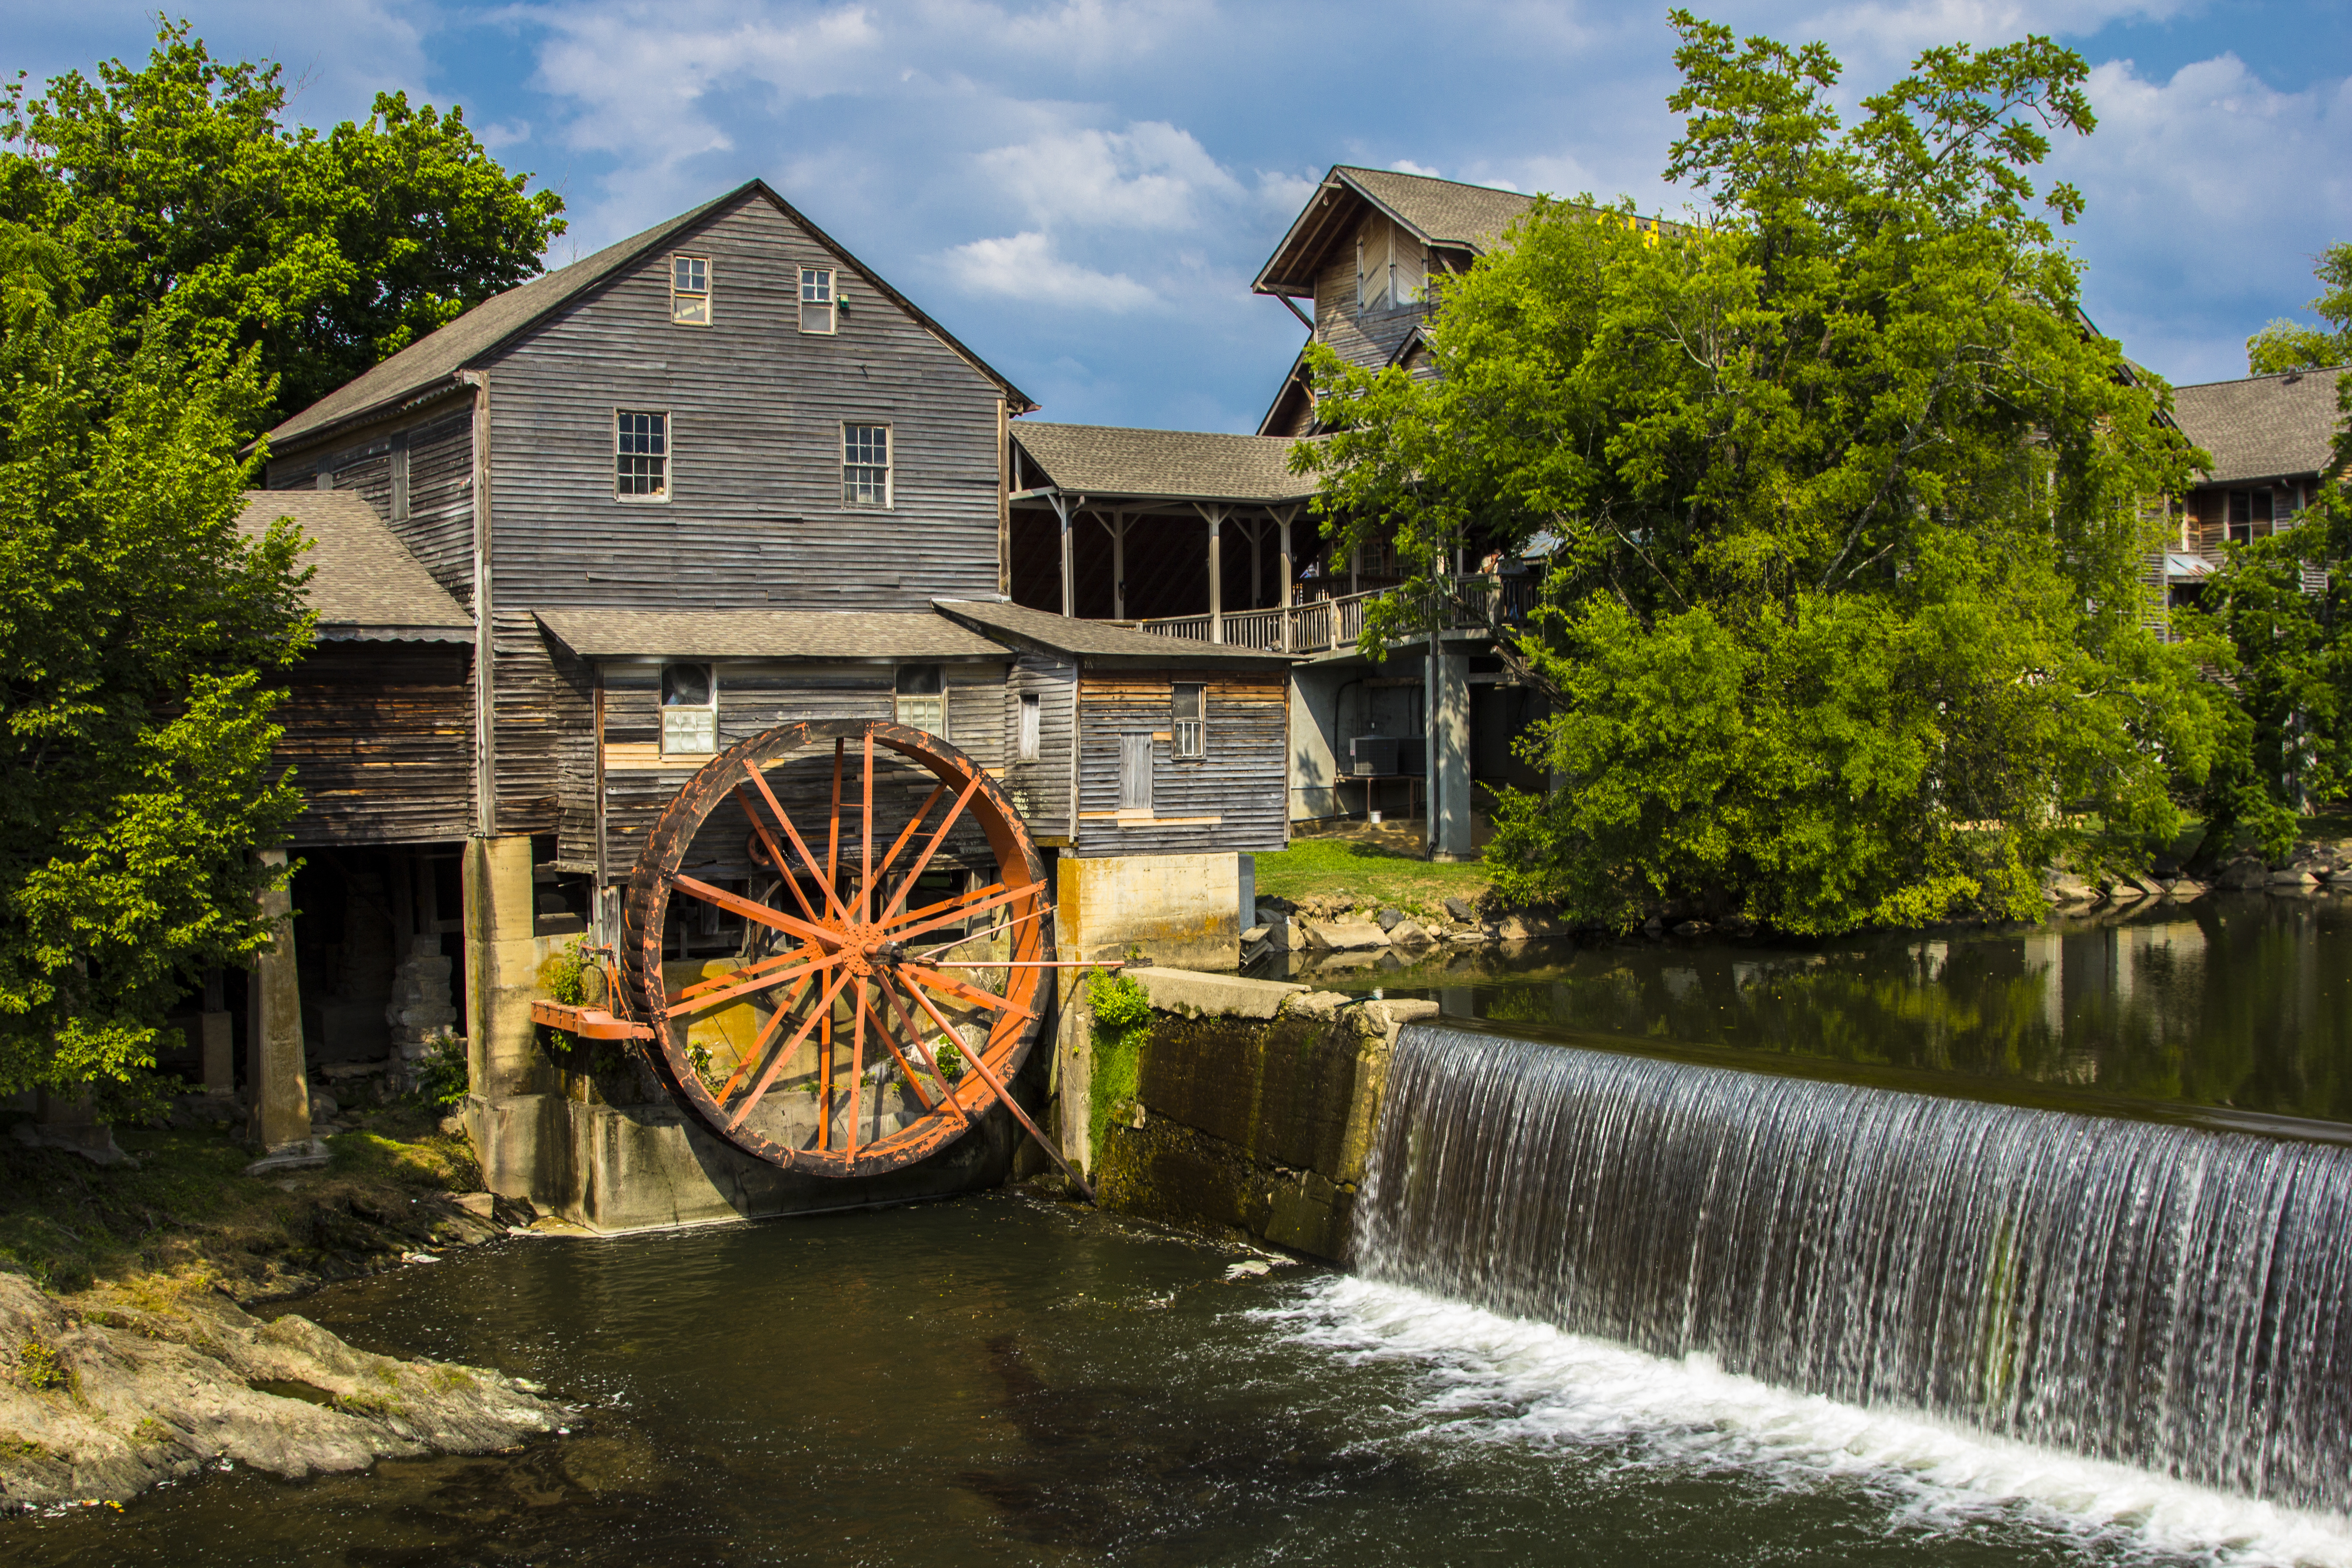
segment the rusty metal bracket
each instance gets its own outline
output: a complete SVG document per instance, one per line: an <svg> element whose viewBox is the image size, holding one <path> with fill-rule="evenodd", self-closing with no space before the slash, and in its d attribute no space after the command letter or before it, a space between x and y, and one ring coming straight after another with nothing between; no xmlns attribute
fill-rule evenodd
<svg viewBox="0 0 2352 1568"><path fill-rule="evenodd" d="M533 1000L530 1009L534 1022L585 1039L649 1041L654 1037L654 1030L644 1025L619 1018L606 1010L569 1005L545 1000Z"/></svg>

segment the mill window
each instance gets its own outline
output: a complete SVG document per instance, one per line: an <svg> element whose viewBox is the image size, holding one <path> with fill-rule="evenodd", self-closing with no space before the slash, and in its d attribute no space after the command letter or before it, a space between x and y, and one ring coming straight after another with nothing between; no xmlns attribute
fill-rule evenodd
<svg viewBox="0 0 2352 1568"><path fill-rule="evenodd" d="M947 718L941 667L934 664L909 664L898 666L896 678L895 717L898 723L947 739Z"/></svg>
<svg viewBox="0 0 2352 1568"><path fill-rule="evenodd" d="M2271 532L2273 515L2273 492L2268 489L2231 490L2228 492L2228 538L2238 542L2250 542L2252 539Z"/></svg>
<svg viewBox="0 0 2352 1568"><path fill-rule="evenodd" d="M843 429L843 496L845 507L889 508L892 503L891 426L880 425L844 425Z"/></svg>
<svg viewBox="0 0 2352 1568"><path fill-rule="evenodd" d="M803 333L826 335L837 331L837 305L835 268L803 268L800 272L799 330Z"/></svg>
<svg viewBox="0 0 2352 1568"><path fill-rule="evenodd" d="M1205 685L1197 683L1175 683L1172 687L1173 724L1172 730L1173 755L1178 759L1200 759L1205 757Z"/></svg>
<svg viewBox="0 0 2352 1568"><path fill-rule="evenodd" d="M672 318L675 324L709 325L711 321L711 268L709 258L680 255L672 258Z"/></svg>
<svg viewBox="0 0 2352 1568"><path fill-rule="evenodd" d="M1039 759L1041 745L1041 699L1039 694L1028 693L1020 696L1017 735L1017 761L1034 762Z"/></svg>
<svg viewBox="0 0 2352 1568"><path fill-rule="evenodd" d="M662 676L662 748L665 754L706 754L718 751L717 697L713 668L704 663L682 663L665 666Z"/></svg>
<svg viewBox="0 0 2352 1568"><path fill-rule="evenodd" d="M667 500L667 461L669 454L667 418L666 412L616 411L616 447L615 495L622 500Z"/></svg>

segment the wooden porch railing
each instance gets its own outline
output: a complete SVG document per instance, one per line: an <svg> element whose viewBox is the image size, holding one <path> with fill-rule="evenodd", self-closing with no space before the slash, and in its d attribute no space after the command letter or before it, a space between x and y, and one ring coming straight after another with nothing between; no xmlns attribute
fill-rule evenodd
<svg viewBox="0 0 2352 1568"><path fill-rule="evenodd" d="M1355 646L1361 635L1366 605L1381 595L1374 591L1311 601L1289 607L1227 613L1222 616L1223 637L1216 638L1209 615L1139 620L1132 624L1144 632L1184 640L1223 643L1243 648L1307 654ZM1473 576L1448 580L1447 629L1471 629L1524 622L1538 599L1538 589L1531 575Z"/></svg>

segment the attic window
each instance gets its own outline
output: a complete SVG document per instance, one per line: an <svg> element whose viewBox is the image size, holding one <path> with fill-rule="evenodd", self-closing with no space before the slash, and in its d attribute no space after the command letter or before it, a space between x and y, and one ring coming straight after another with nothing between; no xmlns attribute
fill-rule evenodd
<svg viewBox="0 0 2352 1568"><path fill-rule="evenodd" d="M836 331L837 300L835 284L835 269L803 268L800 272L799 331L810 334L834 334Z"/></svg>
<svg viewBox="0 0 2352 1568"><path fill-rule="evenodd" d="M675 324L708 325L711 322L710 265L709 258L680 255L672 258L672 320Z"/></svg>
<svg viewBox="0 0 2352 1568"><path fill-rule="evenodd" d="M662 750L665 754L707 754L718 751L716 688L712 666L705 664L668 664L662 670Z"/></svg>

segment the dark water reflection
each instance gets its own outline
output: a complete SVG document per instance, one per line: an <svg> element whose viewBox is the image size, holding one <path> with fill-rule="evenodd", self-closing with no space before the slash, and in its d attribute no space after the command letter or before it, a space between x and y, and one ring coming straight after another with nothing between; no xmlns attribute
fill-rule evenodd
<svg viewBox="0 0 2352 1568"><path fill-rule="evenodd" d="M1792 1064L1915 1070L2156 1102L2352 1122L2352 901L2336 897L2212 896L2188 905L2155 904L2105 916L2055 920L2042 929L1948 930L1806 946L1706 940L1450 950L1420 963L1381 959L1288 965L1290 977L1329 988L1434 996L1448 1014L1579 1037L1704 1047Z"/></svg>
<svg viewBox="0 0 2352 1568"><path fill-rule="evenodd" d="M1517 1327L1399 1292L1375 1305L1440 1347L1374 1352L1382 1332L1351 1318L1345 1293L1380 1289L1309 1268L1229 1283L1230 1252L1008 1194L923 1207L612 1241L524 1240L324 1292L299 1309L369 1348L500 1364L588 1407L571 1433L510 1455L385 1463L370 1473L287 1483L244 1470L172 1487L111 1512L0 1522L0 1559L25 1568L68 1564L828 1563L1599 1563L1655 1568L1729 1563L2028 1564L2201 1560L2153 1552L2130 1529L1924 1486L1903 1470L1854 1462L1839 1429L1817 1440L1822 1458L1766 1464L1712 1412L1687 1406L1675 1365L1605 1350L1520 1355Z"/></svg>

